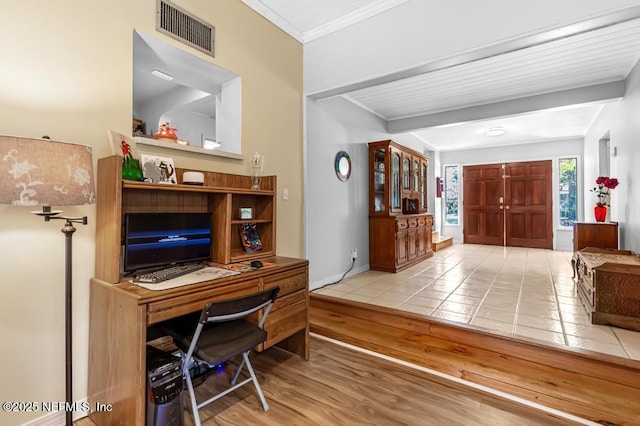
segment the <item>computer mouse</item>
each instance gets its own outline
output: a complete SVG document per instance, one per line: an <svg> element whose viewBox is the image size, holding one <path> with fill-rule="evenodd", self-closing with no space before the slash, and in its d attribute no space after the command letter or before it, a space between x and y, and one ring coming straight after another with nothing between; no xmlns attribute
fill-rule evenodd
<svg viewBox="0 0 640 426"><path fill-rule="evenodd" d="M259 260L255 260L251 261L251 267L258 268L259 268L263 267L263 263Z"/></svg>

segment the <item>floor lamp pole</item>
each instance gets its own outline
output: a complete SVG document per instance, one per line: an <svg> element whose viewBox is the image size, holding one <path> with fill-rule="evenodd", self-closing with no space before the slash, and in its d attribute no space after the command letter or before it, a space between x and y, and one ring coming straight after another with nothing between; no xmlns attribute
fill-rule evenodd
<svg viewBox="0 0 640 426"><path fill-rule="evenodd" d="M66 400L67 404L65 413L66 415L66 426L71 426L73 422L73 409L72 374L72 237L76 230L71 221L72 220L66 219L66 223L61 230L65 236L65 330L66 378Z"/></svg>
<svg viewBox="0 0 640 426"><path fill-rule="evenodd" d="M72 217L56 216L59 212L51 212L50 208L43 207L43 212L32 212L43 217L46 222L55 219L65 220L65 224L61 230L65 237L65 364L65 379L66 407L65 405L66 426L72 426L73 422L73 413L72 370L72 238L76 230L72 223L80 223L84 225L88 223L86 216L82 217Z"/></svg>

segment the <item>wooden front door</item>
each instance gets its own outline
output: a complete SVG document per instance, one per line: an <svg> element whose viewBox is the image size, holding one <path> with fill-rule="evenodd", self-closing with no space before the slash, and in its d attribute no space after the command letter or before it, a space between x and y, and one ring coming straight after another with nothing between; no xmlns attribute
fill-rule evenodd
<svg viewBox="0 0 640 426"><path fill-rule="evenodd" d="M504 184L502 164L492 164L490 165L468 166L463 167L463 182L464 206L463 211L464 243L496 245L504 245L504 210L500 209L504 190Z"/></svg>
<svg viewBox="0 0 640 426"><path fill-rule="evenodd" d="M540 248L553 248L552 227L552 162L548 160L544 161L468 166L463 167L464 193L464 242L468 243Z"/></svg>
<svg viewBox="0 0 640 426"><path fill-rule="evenodd" d="M509 246L553 249L552 224L552 161L543 161L505 164L505 211L506 245Z"/></svg>

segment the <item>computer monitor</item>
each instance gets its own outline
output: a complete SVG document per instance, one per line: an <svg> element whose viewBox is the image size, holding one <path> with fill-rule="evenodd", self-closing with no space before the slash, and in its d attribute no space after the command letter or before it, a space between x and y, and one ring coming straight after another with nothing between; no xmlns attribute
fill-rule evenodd
<svg viewBox="0 0 640 426"><path fill-rule="evenodd" d="M199 261L210 260L212 255L212 213L131 213L125 215L124 254L124 272L132 272L152 268Z"/></svg>

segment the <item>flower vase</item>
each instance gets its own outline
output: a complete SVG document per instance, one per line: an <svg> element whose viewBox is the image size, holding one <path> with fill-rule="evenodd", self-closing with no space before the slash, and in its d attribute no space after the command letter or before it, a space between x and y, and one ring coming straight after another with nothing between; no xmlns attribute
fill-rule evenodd
<svg viewBox="0 0 640 426"><path fill-rule="evenodd" d="M594 214L596 222L605 222L607 214L607 207L602 205L596 205L594 209Z"/></svg>

